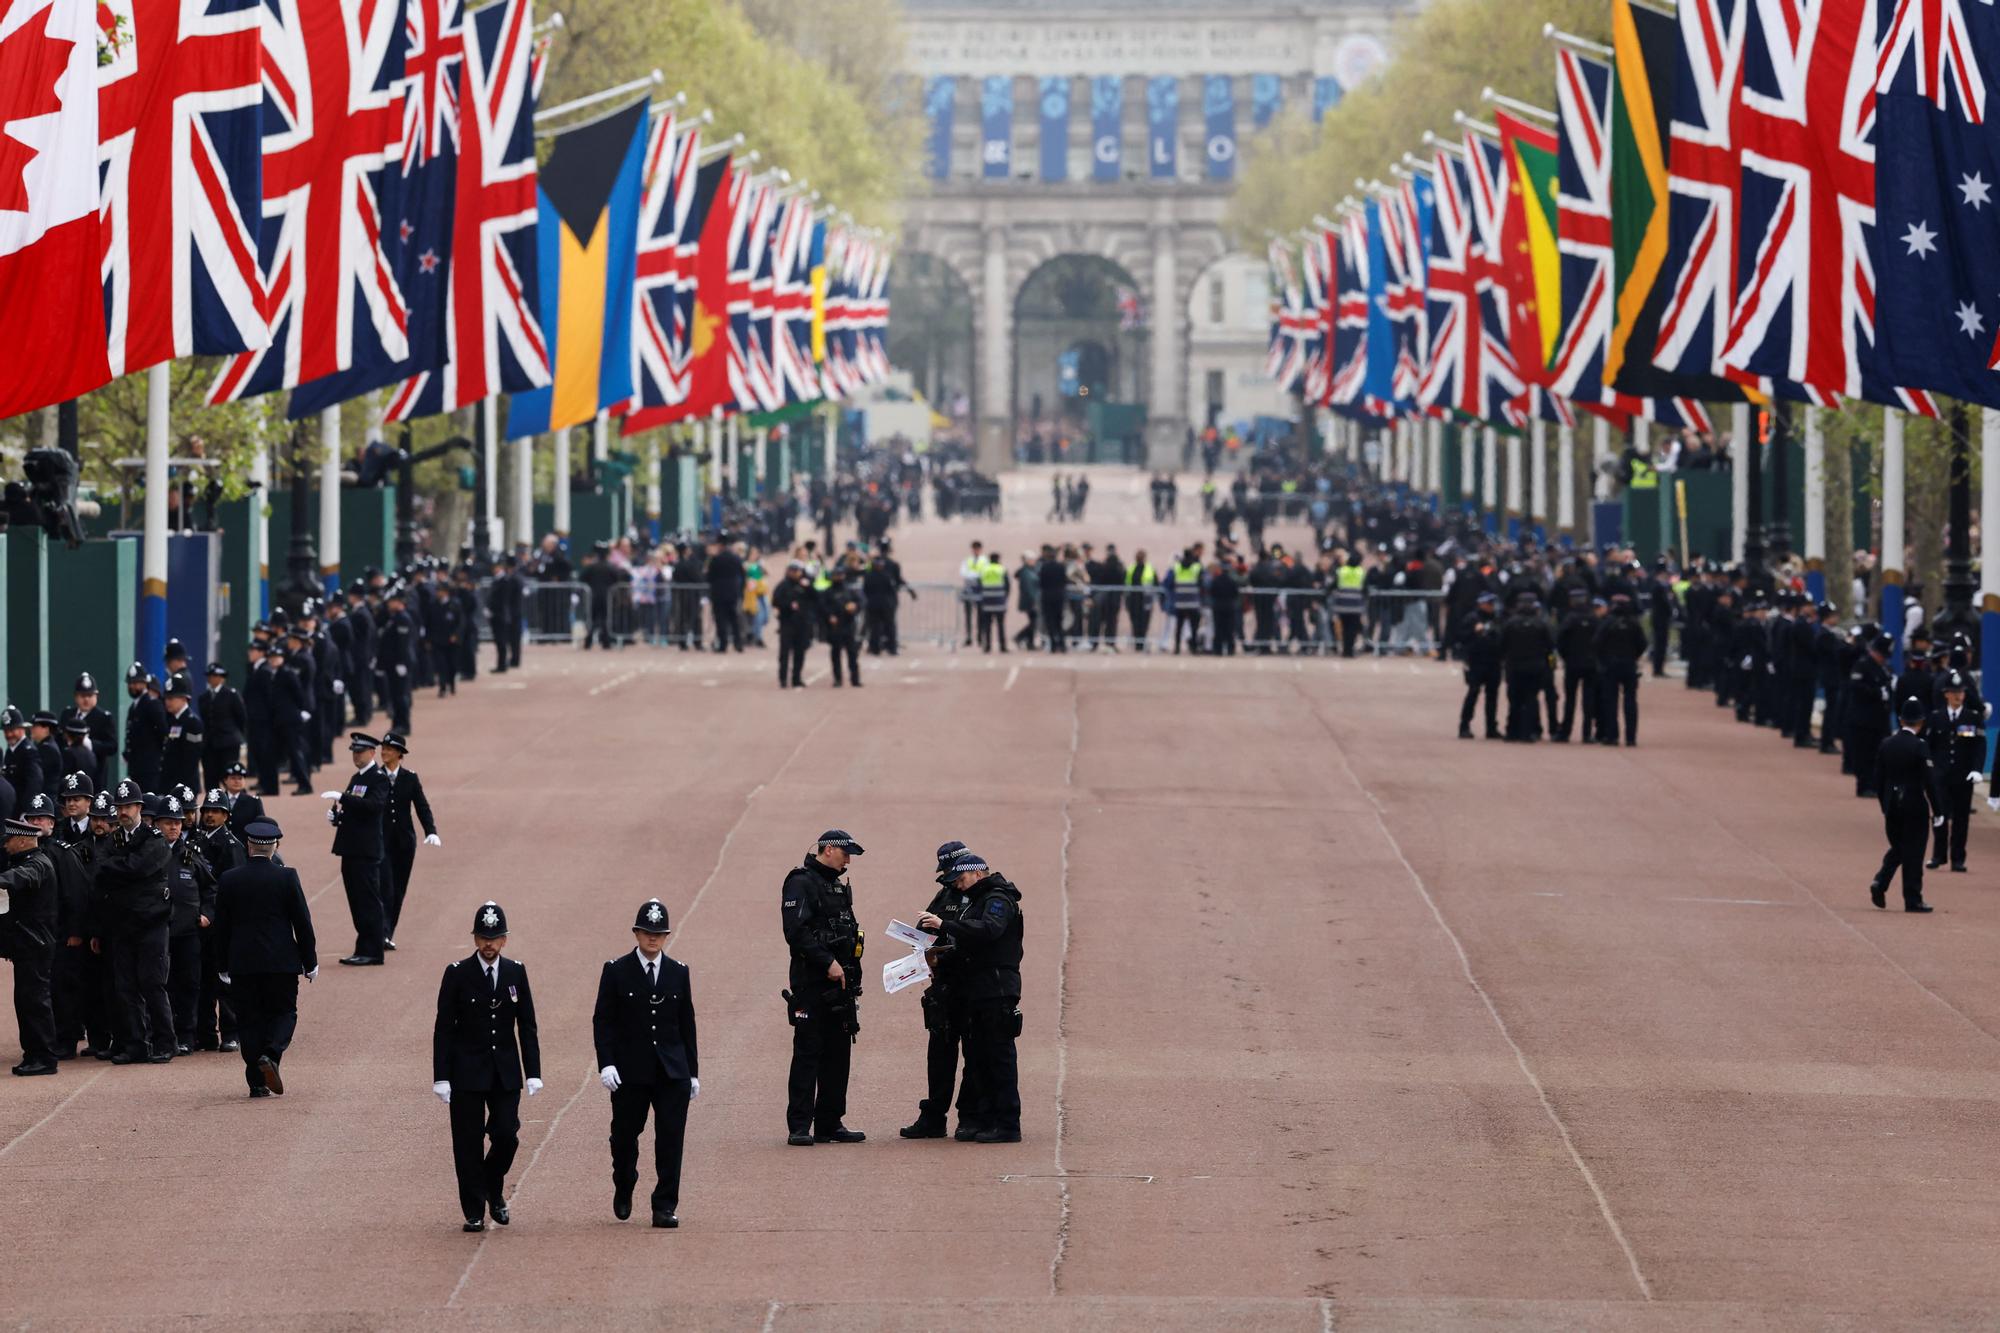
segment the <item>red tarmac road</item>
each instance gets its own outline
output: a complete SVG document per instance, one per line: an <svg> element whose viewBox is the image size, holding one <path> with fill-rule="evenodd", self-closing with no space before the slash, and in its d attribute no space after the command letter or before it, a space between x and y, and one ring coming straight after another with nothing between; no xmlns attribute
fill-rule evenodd
<svg viewBox="0 0 2000 1333"><path fill-rule="evenodd" d="M420 706L411 757L437 804L445 846L424 850L390 965L358 974L332 965L351 933L317 800L277 801L319 922L325 970L303 999L283 1100L247 1101L236 1056L196 1055L163 1068L68 1064L58 1077L0 1084L0 1312L21 1326L534 1327L781 1329L1194 1328L1992 1328L2000 1299L2000 998L1990 979L2000 937L2000 835L1982 810L1967 876L1936 875L1928 919L1868 907L1880 822L1824 760L1742 727L1676 682L1646 684L1640 749L1456 741L1457 673L1431 663L908 655L864 662L865 690L776 692L769 658L539 648L523 671ZM1028 930L1021 1068L1025 1142L995 1147L898 1140L922 1090L922 1035L915 993L884 997L871 979L849 1105L865 1146L784 1147L784 954L774 910L781 875L830 824L867 843L854 876L874 970L889 957L881 926L922 910L935 843L962 837L1022 885ZM704 1093L691 1112L680 1231L616 1223L609 1211L607 1101L593 1070L588 1019L599 962L628 947L632 907L655 893L669 905L701 1019ZM547 1091L527 1103L509 1230L460 1234L443 1109L429 1092L428 1037L439 970L469 949L470 912L489 895L505 903L537 993ZM930 524L899 538L912 577L946 577L971 529ZM1166 544L1111 502L1091 533ZM1010 551L1041 527L1014 522L994 530Z"/></svg>

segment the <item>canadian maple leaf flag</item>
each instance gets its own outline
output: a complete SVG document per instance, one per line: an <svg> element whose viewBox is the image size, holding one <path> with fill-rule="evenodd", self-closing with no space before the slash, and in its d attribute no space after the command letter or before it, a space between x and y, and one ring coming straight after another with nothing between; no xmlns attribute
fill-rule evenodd
<svg viewBox="0 0 2000 1333"><path fill-rule="evenodd" d="M0 357L0 420L62 400L102 385L109 379L100 263L97 88L99 33L95 0L0 0L0 329L5 329L9 347Z"/></svg>

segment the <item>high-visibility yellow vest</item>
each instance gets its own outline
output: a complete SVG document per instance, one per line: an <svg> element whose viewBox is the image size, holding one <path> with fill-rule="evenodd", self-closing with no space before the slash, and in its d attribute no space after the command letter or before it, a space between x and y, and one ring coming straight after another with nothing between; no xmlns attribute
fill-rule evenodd
<svg viewBox="0 0 2000 1333"><path fill-rule="evenodd" d="M1357 591L1364 588L1365 570L1359 565L1343 565L1336 570L1336 587L1341 590L1350 590Z"/></svg>
<svg viewBox="0 0 2000 1333"><path fill-rule="evenodd" d="M1657 473L1650 463L1640 458L1634 458L1631 463L1631 478L1629 485L1631 489L1656 489L1658 484Z"/></svg>
<svg viewBox="0 0 2000 1333"><path fill-rule="evenodd" d="M1132 567L1128 572L1128 582L1130 586L1137 587L1153 586L1156 581L1154 572L1149 564L1139 564Z"/></svg>

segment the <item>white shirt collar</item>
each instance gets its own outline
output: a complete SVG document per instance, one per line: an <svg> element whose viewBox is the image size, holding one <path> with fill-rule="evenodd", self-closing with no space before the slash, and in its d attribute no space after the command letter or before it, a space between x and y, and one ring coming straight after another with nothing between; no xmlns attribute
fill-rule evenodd
<svg viewBox="0 0 2000 1333"><path fill-rule="evenodd" d="M665 956L664 951L654 957L650 964L643 951L635 946L634 953L643 971L650 966L656 966L664 961Z"/></svg>

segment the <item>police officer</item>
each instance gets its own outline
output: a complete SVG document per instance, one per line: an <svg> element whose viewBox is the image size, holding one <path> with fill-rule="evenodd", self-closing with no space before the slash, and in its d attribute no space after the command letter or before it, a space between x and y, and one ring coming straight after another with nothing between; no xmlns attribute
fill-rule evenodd
<svg viewBox="0 0 2000 1333"><path fill-rule="evenodd" d="M355 769L344 789L322 793L323 798L337 802L328 812L328 820L336 829L332 852L341 859L342 880L356 933L354 953L339 960L342 965L361 966L383 965L385 948L385 817L389 799L389 776L375 763L379 742L365 733L352 732L349 747Z"/></svg>
<svg viewBox="0 0 2000 1333"><path fill-rule="evenodd" d="M843 1126L852 1044L859 1032L858 1005L862 981L859 968L864 937L856 919L851 886L843 876L852 859L865 850L842 829L824 831L802 865L789 872L782 887L782 925L790 953L790 989L784 992L794 1036L788 1087L787 1120L790 1146L810 1146L816 1143L859 1143L866 1134Z"/></svg>
<svg viewBox="0 0 2000 1333"><path fill-rule="evenodd" d="M819 594L807 578L804 564L796 559L789 563L784 577L771 594L772 606L778 617L778 680L781 688L803 687L802 672L819 617Z"/></svg>
<svg viewBox="0 0 2000 1333"><path fill-rule="evenodd" d="M316 940L307 902L296 871L276 861L282 831L276 821L260 817L245 828L247 861L223 875L218 883L214 939L222 966L220 973L238 1017L242 1058L251 1099L284 1093L280 1064L297 1028L297 982L302 974L309 983L318 975Z"/></svg>
<svg viewBox="0 0 2000 1333"><path fill-rule="evenodd" d="M127 772L139 785L142 791L156 788L160 782L160 760L167 729L165 712L159 700L151 696L146 689L148 674L141 664L134 662L126 672L126 684L130 701L125 719L123 756Z"/></svg>
<svg viewBox="0 0 2000 1333"><path fill-rule="evenodd" d="M898 1132L907 1139L942 1138L947 1133L947 1114L953 1104L954 1083L958 1081L961 1049L966 1040L966 1008L953 991L952 980L961 956L948 940L925 952L933 977L921 1001L927 1037L927 1096L920 1102L918 1119ZM966 845L956 840L941 844L937 852L937 890L925 913L940 919L960 919L973 900L956 886L953 862ZM958 1084L959 1140L969 1140L978 1132L976 1080L967 1058L963 1082Z"/></svg>
<svg viewBox="0 0 2000 1333"><path fill-rule="evenodd" d="M453 1155L465 1232L481 1232L488 1212L497 1225L508 1226L511 1216L504 1197L504 1180L518 1149L519 1103L524 1086L530 1098L542 1089L537 1021L525 965L503 956L509 930L504 910L490 899L475 912L472 930L476 952L445 967L439 991L433 1037L433 1091L449 1107Z"/></svg>
<svg viewBox="0 0 2000 1333"><path fill-rule="evenodd" d="M1870 889L1873 905L1885 909L1888 884L1900 868L1905 912L1927 913L1933 910L1923 899L1923 856L1933 828L1944 829L1946 808L1931 750L1921 737L1926 712L1920 700L1905 699L1899 709L1900 728L1896 735L1882 742L1874 756L1874 782L1889 844Z"/></svg>
<svg viewBox="0 0 2000 1333"><path fill-rule="evenodd" d="M668 912L657 897L639 906L633 925L635 949L603 964L593 1015L593 1034L600 1081L610 1094L612 1111L610 1138L614 1189L613 1214L621 1221L629 1218L638 1174L639 1139L650 1113L653 1119L656 1184L650 1199L653 1227L676 1228L685 1125L690 1101L700 1093L698 1043L688 967L663 953L671 933Z"/></svg>
<svg viewBox="0 0 2000 1333"><path fill-rule="evenodd" d="M861 687L856 627L863 607L857 582L843 576L822 593L819 601L822 631L830 649L834 688L843 686L843 662L849 682L855 687Z"/></svg>
<svg viewBox="0 0 2000 1333"><path fill-rule="evenodd" d="M73 686L73 704L63 709L59 717L59 724L65 725L73 721L81 721L85 727L86 747L95 757L99 779L107 777L106 767L118 752L116 722L110 713L100 705L98 688L91 673L86 671L78 675Z"/></svg>
<svg viewBox="0 0 2000 1333"><path fill-rule="evenodd" d="M972 901L957 917L926 912L918 919L919 928L936 931L962 955L955 963L953 984L963 1005L967 1060L976 1081L978 1130L971 1139L982 1144L1021 1142L1016 1041L1021 1031L1020 1001L1024 922L1020 907L1020 890L970 850L957 852L949 868L950 884Z"/></svg>
<svg viewBox="0 0 2000 1333"><path fill-rule="evenodd" d="M1497 701L1502 671L1500 631L1495 619L1498 603L1498 595L1488 590L1478 595L1474 610L1468 613L1458 635L1457 647L1464 664L1464 677L1467 689L1462 703L1458 733L1460 739L1473 739L1472 722L1483 695L1484 738L1497 740L1501 736L1496 717Z"/></svg>
<svg viewBox="0 0 2000 1333"><path fill-rule="evenodd" d="M40 847L42 829L26 819L8 818L4 824L5 869L0 871L0 902L7 910L0 917L0 951L13 965L13 1000L23 1058L11 1071L16 1077L55 1074L58 1068L52 980L58 918L59 890L56 868ZM46 804L46 793L35 793Z"/></svg>
<svg viewBox="0 0 2000 1333"><path fill-rule="evenodd" d="M203 725L202 767L205 787L220 787L224 771L240 759L248 721L247 706L243 696L227 683L227 669L219 662L209 662L206 668L206 688L197 704Z"/></svg>
<svg viewBox="0 0 2000 1333"><path fill-rule="evenodd" d="M1619 742L1621 714L1623 722L1625 746L1636 746L1638 715L1639 662L1646 654L1649 641L1630 595L1620 592L1611 596L1609 614L1597 627L1595 647L1603 682L1600 692L1599 740L1603 745L1616 746Z"/></svg>
<svg viewBox="0 0 2000 1333"><path fill-rule="evenodd" d="M274 639L267 654L272 673L269 684L271 723L272 774L268 778L260 775L260 787L264 795L277 795L276 768L281 761L286 766L297 796L311 794L307 731L311 723L306 677L291 667L291 650L286 642Z"/></svg>
<svg viewBox="0 0 2000 1333"><path fill-rule="evenodd" d="M389 802L387 812L387 868L389 876L389 895L385 903L386 950L396 950L394 937L410 879L418 841L417 828L421 823L424 846L442 846L434 818L419 775L402 764L408 750L408 741L394 731L383 735L381 751L384 770L389 776Z"/></svg>
<svg viewBox="0 0 2000 1333"><path fill-rule="evenodd" d="M238 1049L236 1015L219 977L225 968L212 918L201 930L201 983L196 1013L194 1045L199 1050L232 1052ZM225 790L216 787L205 794L198 811L199 826L192 837L218 883L222 876L246 863L247 853L243 843L230 826L231 812Z"/></svg>
<svg viewBox="0 0 2000 1333"><path fill-rule="evenodd" d="M1886 737L1894 683L1887 666L1894 642L1887 633L1877 633L1865 646L1851 670L1845 692L1849 755L1853 764L1857 797L1878 797L1876 756ZM1918 715L1921 720L1924 710L1919 703ZM1739 721L1744 716L1739 706Z"/></svg>
<svg viewBox="0 0 2000 1333"><path fill-rule="evenodd" d="M1005 621L1008 600L1009 574L1003 562L997 554L983 561L978 571L979 621L979 638L982 651L991 652L996 646L1002 655L1008 652Z"/></svg>
<svg viewBox="0 0 2000 1333"><path fill-rule="evenodd" d="M215 880L209 865L185 830L189 814L178 794L160 796L153 826L171 849L166 873L171 901L168 936L169 973L168 990L173 1019L174 1054L184 1055L192 1053L202 978L201 931L212 922L215 905Z"/></svg>
<svg viewBox="0 0 2000 1333"><path fill-rule="evenodd" d="M42 844L57 872L59 897L53 987L58 1059L73 1058L80 1040L86 1043L85 1055L109 1054L108 1008L104 1001L108 978L102 969L102 959L88 950L89 923L94 894L94 855L96 839L91 826L92 792L82 773L66 774L60 796L60 818L50 822Z"/></svg>
<svg viewBox="0 0 2000 1333"><path fill-rule="evenodd" d="M492 568L493 577L488 590L487 607L496 655L494 671L499 673L520 665L520 650L523 628L524 583L511 560L496 556Z"/></svg>
<svg viewBox="0 0 2000 1333"><path fill-rule="evenodd" d="M415 624L407 609L407 594L400 584L390 586L385 598L388 614L380 629L376 652L376 663L381 672L385 708L390 714L392 730L407 735L411 729L411 673L418 660L418 637Z"/></svg>
<svg viewBox="0 0 2000 1333"><path fill-rule="evenodd" d="M145 797L136 780L123 779L111 795L117 822L108 836L95 870L98 914L91 946L94 952L109 950L121 1045L112 1058L113 1064L168 1063L173 1057L173 1017L168 995L168 935L172 904L167 879L172 855L168 842L144 818Z"/></svg>
<svg viewBox="0 0 2000 1333"><path fill-rule="evenodd" d="M1951 872L1964 873L1967 868L1967 837L1974 785L1981 780L1987 749L1984 709L1976 710L1968 703L1967 677L1961 671L1949 670L1940 679L1941 705L1932 711L1927 723L1927 732L1943 800L1945 824L1937 829L1934 848L1926 869L1937 869L1949 859Z"/></svg>
<svg viewBox="0 0 2000 1333"><path fill-rule="evenodd" d="M1566 742L1574 735L1578 698L1581 693L1582 744L1595 741L1599 711L1599 666L1596 649L1599 617L1584 588L1570 590L1570 609L1557 625L1555 645L1563 668L1563 701L1560 724L1554 729L1553 740Z"/></svg>
<svg viewBox="0 0 2000 1333"><path fill-rule="evenodd" d="M27 719L20 708L8 704L0 713L0 739L4 739L5 750L4 758L0 758L0 775L13 787L17 809L25 809L32 796L46 793L39 750L27 737Z"/></svg>
<svg viewBox="0 0 2000 1333"><path fill-rule="evenodd" d="M1540 710L1544 694L1553 691L1549 663L1554 651L1554 637L1537 599L1531 594L1521 598L1500 628L1500 657L1506 680L1508 700L1506 740L1532 743L1540 739L1542 733Z"/></svg>
<svg viewBox="0 0 2000 1333"><path fill-rule="evenodd" d="M193 708L191 683L184 675L175 675L167 681L164 705L168 719L166 736L162 746L161 781L166 788L187 787L191 789L202 779L201 763L205 746L205 719Z"/></svg>
<svg viewBox="0 0 2000 1333"><path fill-rule="evenodd" d="M61 747L56 738L59 723L56 715L46 710L38 710L29 718L29 738L37 753L42 777L42 791L53 803L58 797L62 776L69 770Z"/></svg>
<svg viewBox="0 0 2000 1333"><path fill-rule="evenodd" d="M245 711L244 725L249 765L254 772L261 792L274 795L278 793L280 756L276 739L273 691L275 665L268 655L269 642L267 637L254 639L247 649L249 665L242 692Z"/></svg>

